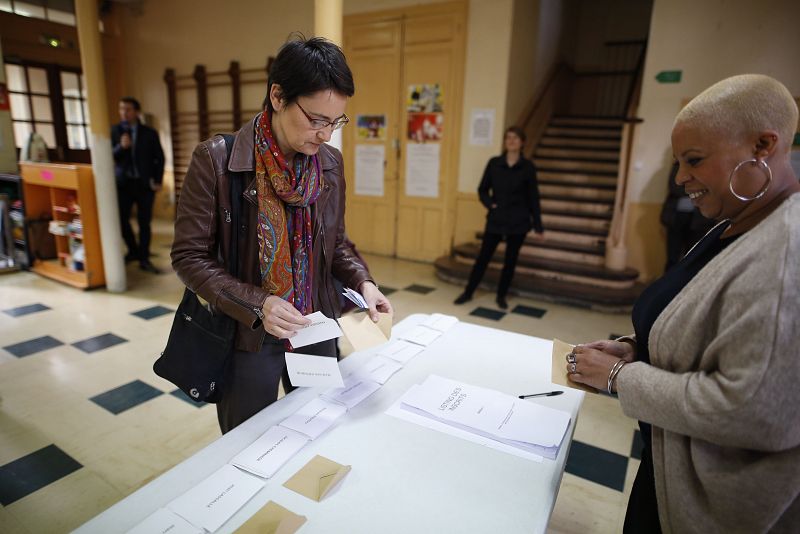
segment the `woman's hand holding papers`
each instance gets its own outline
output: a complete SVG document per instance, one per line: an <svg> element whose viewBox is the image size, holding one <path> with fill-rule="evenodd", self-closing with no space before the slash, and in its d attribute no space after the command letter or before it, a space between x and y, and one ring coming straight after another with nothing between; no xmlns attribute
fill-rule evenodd
<svg viewBox="0 0 800 534"><path fill-rule="evenodd" d="M393 314L393 309L387 297L385 297L374 283L370 281L366 281L361 284L360 291L368 305L369 315L373 322L378 322L379 316L379 312L389 314Z"/></svg>

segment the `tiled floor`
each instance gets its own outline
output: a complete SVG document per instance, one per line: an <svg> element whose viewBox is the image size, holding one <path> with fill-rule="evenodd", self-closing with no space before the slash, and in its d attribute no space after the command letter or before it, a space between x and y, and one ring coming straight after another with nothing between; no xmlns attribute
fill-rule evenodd
<svg viewBox="0 0 800 534"><path fill-rule="evenodd" d="M152 364L164 345L174 310L184 290L169 266L169 223L156 224L154 264L166 272L160 276L143 273L133 264L128 266L128 292L114 295L103 290L78 291L27 272L0 275L0 534L66 533L219 437L215 407L195 403L152 372ZM619 532L641 447L636 422L623 416L617 400L607 395L586 395L549 531L562 533ZM574 343L606 338L613 333L628 333L631 328L628 316L594 312L511 296L509 310L498 310L493 295L480 291L470 303L458 307L451 302L463 289L437 280L431 265L367 255L367 262L385 294L390 295L398 320L415 312L453 314L468 322L546 338L557 338Z"/></svg>

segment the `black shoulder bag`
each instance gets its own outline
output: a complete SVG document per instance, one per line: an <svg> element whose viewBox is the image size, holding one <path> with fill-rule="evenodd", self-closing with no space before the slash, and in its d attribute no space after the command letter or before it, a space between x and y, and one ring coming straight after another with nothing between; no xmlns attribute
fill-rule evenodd
<svg viewBox="0 0 800 534"><path fill-rule="evenodd" d="M207 306L200 302L194 292L187 287L176 311L166 347L154 364L153 369L156 374L176 385L193 400L199 402L216 403L221 395L226 365L234 350L236 327L236 320L220 312L212 312ZM240 173L228 173L230 185L231 205L231 239L228 272L238 278L238 239L242 189ZM233 135L223 134L228 160L232 149Z"/></svg>

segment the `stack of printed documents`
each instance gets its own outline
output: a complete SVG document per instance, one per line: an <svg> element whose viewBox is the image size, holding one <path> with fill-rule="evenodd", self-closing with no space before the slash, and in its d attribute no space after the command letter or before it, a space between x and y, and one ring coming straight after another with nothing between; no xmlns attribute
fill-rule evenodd
<svg viewBox="0 0 800 534"><path fill-rule="evenodd" d="M495 391L458 382L435 375L430 375L423 384L414 386L400 399L399 406L400 410L442 423L449 427L487 438L512 447L551 459L555 459L570 423L570 413L546 407Z"/></svg>

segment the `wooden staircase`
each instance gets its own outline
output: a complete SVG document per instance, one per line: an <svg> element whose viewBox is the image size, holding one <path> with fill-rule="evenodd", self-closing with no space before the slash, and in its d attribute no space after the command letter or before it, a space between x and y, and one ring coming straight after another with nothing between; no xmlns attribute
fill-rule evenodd
<svg viewBox="0 0 800 534"><path fill-rule="evenodd" d="M537 241L529 234L521 250L511 290L519 295L607 311L629 311L643 287L637 280L639 274L634 268L618 271L605 268L605 243L613 213L619 162L622 120L603 117L553 116L532 154L537 167L545 240ZM437 277L464 286L480 247L478 241L455 246L450 256L441 257L435 261ZM495 290L503 264L504 244L500 244L481 285L486 289ZM475 238L482 238L480 231Z"/></svg>

